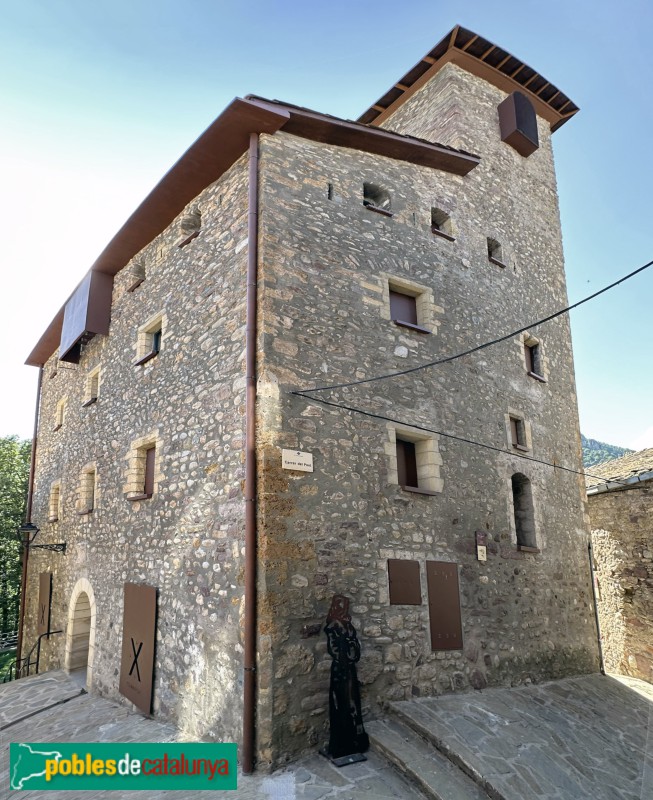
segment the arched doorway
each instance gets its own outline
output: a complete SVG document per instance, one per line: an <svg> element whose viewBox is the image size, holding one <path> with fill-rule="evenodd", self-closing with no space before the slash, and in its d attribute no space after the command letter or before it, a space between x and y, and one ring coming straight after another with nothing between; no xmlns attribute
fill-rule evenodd
<svg viewBox="0 0 653 800"><path fill-rule="evenodd" d="M92 670L95 642L95 628L96 614L94 593L90 584L87 579L80 579L77 583L72 594L69 607L66 637L65 668L68 673L74 674L86 688L90 688L92 681Z"/></svg>

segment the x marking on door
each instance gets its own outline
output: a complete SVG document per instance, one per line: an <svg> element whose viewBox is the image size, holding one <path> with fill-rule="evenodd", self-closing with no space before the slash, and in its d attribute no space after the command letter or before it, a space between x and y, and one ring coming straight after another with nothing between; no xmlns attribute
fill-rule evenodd
<svg viewBox="0 0 653 800"><path fill-rule="evenodd" d="M140 654L142 648L143 642L140 642L137 649L135 644L134 639L130 637L131 641L132 651L134 656L132 664L129 672L129 676L131 676L135 668L136 669L137 679L140 683L141 680L138 662L138 658Z"/></svg>

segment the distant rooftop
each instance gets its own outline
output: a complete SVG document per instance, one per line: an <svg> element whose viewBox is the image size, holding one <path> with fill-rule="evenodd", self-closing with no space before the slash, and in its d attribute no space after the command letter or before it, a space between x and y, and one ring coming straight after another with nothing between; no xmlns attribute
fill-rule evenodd
<svg viewBox="0 0 653 800"><path fill-rule="evenodd" d="M580 109L561 91L532 68L505 50L467 29L456 26L382 97L361 115L359 122L375 125L379 125L384 121L447 63L453 63L486 80L509 94L515 91L521 91L529 97L539 115L549 122L552 132L556 130Z"/></svg>
<svg viewBox="0 0 653 800"><path fill-rule="evenodd" d="M653 480L653 447L637 452L628 454L619 458L589 468L593 477L586 476L586 486L588 493L591 488L595 490L600 486L605 486L610 489L627 488L622 484L629 486L644 480ZM618 481L622 483L607 487L606 484Z"/></svg>

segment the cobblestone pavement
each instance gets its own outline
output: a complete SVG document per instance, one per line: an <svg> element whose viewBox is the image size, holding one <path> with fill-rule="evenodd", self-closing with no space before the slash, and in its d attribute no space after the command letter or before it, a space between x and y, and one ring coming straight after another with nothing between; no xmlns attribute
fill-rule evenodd
<svg viewBox="0 0 653 800"><path fill-rule="evenodd" d="M172 726L143 717L122 706L97 696L83 693L77 683L62 672L52 672L0 686L0 798L13 797L29 800L68 800L66 792L31 791L9 792L9 745L10 741L67 742L106 742L177 741L176 731ZM384 800L388 798L404 798L408 800L422 797L379 756L370 753L366 762L337 769L320 756L314 755L299 762L286 770L269 775L238 776L238 790L224 794L244 800L325 800L333 798L339 800ZM70 793L71 798L82 797L86 800L174 800L197 800L197 792L105 792Z"/></svg>
<svg viewBox="0 0 653 800"><path fill-rule="evenodd" d="M637 679L597 674L531 686L507 689L495 689L394 703L391 707L402 722L426 736L458 763L462 763L491 794L510 800L653 800L653 686Z"/></svg>

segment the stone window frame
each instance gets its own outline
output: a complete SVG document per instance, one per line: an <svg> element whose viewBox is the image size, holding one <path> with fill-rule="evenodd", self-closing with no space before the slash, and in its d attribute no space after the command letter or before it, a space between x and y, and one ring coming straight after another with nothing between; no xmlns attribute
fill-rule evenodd
<svg viewBox="0 0 653 800"><path fill-rule="evenodd" d="M414 326L400 321L394 323L401 327L421 333L437 335L439 325L438 314L444 313L444 309L436 304L433 289L430 287L412 280L391 273L381 272L379 278L381 285L380 313L382 318L393 323L390 300L390 291L394 291L415 297L416 303L418 325Z"/></svg>
<svg viewBox="0 0 653 800"><path fill-rule="evenodd" d="M162 310L153 315L143 324L138 328L136 346L136 358L134 362L134 366L140 366L145 364L157 356L163 348L163 343L166 337L167 320L166 315ZM157 345L157 334L160 334Z"/></svg>
<svg viewBox="0 0 653 800"><path fill-rule="evenodd" d="M456 233L453 221L450 215L440 207L435 206L431 206L431 219L430 226L432 234L451 242L455 241Z"/></svg>
<svg viewBox="0 0 653 800"><path fill-rule="evenodd" d="M517 342L519 349L520 360L527 375L537 381L544 383L548 382L549 376L549 364L548 360L545 356L543 345L541 339L532 335L529 331L525 331L518 337ZM535 371L529 371L527 362L525 348L528 347L537 347L539 364L540 369L539 373Z"/></svg>
<svg viewBox="0 0 653 800"><path fill-rule="evenodd" d="M80 473L80 479L76 504L76 510L78 515L82 516L91 514L97 508L98 502L98 484L97 467L95 463L89 463L84 466Z"/></svg>
<svg viewBox="0 0 653 800"><path fill-rule="evenodd" d="M50 488L48 504L48 521L52 523L60 520L62 516L62 486L61 479L57 479L51 483Z"/></svg>
<svg viewBox="0 0 653 800"><path fill-rule="evenodd" d="M522 412L509 408L507 412L504 416L506 432L506 437L510 451L532 452L532 436L531 425ZM511 419L514 419L523 426L523 443L515 444L513 441Z"/></svg>
<svg viewBox="0 0 653 800"><path fill-rule="evenodd" d="M403 491L420 494L431 495L442 493L444 484L440 469L443 463L438 444L440 437L436 434L430 434L416 428L396 423L386 423L387 439L384 445L384 449L387 459L387 466L388 484L399 486L398 482L397 447L397 438L415 443L418 480L419 487L401 487Z"/></svg>
<svg viewBox="0 0 653 800"><path fill-rule="evenodd" d="M122 490L127 500L136 501L150 499L157 494L160 482L165 478L161 471L162 461L162 451L163 443L158 431L154 431L146 435L132 441L126 457L127 464L126 479ZM154 476L153 491L151 495L144 492L145 484L146 451L155 448Z"/></svg>
<svg viewBox="0 0 653 800"><path fill-rule="evenodd" d="M84 399L81 407L88 407L99 400L102 375L102 369L100 365L98 365L87 373L85 384Z"/></svg>
<svg viewBox="0 0 653 800"><path fill-rule="evenodd" d="M57 431L61 429L65 421L66 414L67 410L67 404L68 400L67 397L62 397L58 402L56 406L55 413L55 423L52 431Z"/></svg>

